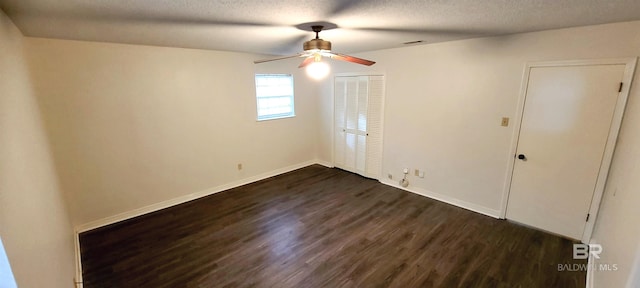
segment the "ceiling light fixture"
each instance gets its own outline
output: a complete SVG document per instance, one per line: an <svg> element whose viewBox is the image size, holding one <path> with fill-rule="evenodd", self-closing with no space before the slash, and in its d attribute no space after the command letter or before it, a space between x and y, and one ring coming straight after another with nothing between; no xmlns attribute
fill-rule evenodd
<svg viewBox="0 0 640 288"><path fill-rule="evenodd" d="M308 65L307 64L306 71L307 75L312 78L316 80L320 80L324 78L328 75L330 71L330 67L329 66L326 62L322 62L321 59L322 58L321 54L318 53L314 55L314 61Z"/></svg>

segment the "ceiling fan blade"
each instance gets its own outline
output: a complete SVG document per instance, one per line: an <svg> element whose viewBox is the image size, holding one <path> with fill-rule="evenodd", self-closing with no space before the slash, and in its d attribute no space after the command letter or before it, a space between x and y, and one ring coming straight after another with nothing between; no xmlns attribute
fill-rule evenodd
<svg viewBox="0 0 640 288"><path fill-rule="evenodd" d="M336 1L338 2L329 12L331 15L340 14L354 10L358 6L362 4L367 1L359 0L351 0L345 1L347 0L343 1Z"/></svg>
<svg viewBox="0 0 640 288"><path fill-rule="evenodd" d="M376 63L376 62L365 59L360 58L348 55L336 53L334 52L328 52L330 53L325 53L326 55L327 56L333 59L344 61L370 66Z"/></svg>
<svg viewBox="0 0 640 288"><path fill-rule="evenodd" d="M298 67L298 68L302 68L305 67L310 64L314 62L315 58L316 57L310 56L306 58Z"/></svg>
<svg viewBox="0 0 640 288"><path fill-rule="evenodd" d="M254 64L258 64L268 62L282 60L292 58L300 57L304 55L303 53L297 53L297 54L285 56L273 58L260 60L256 60L255 59Z"/></svg>
<svg viewBox="0 0 640 288"><path fill-rule="evenodd" d="M463 36L475 36L490 35L493 31L487 31L476 29L461 29L442 27L438 28L434 27L422 28L417 27L413 28L392 28L388 27L384 28L360 27L355 27L349 28L345 27L344 30L354 30L358 31L379 32L398 33L415 34L420 34L430 36L444 35Z"/></svg>
<svg viewBox="0 0 640 288"><path fill-rule="evenodd" d="M309 34L301 35L295 37L291 37L290 40L280 41L274 41L273 44L275 44L270 46L265 44L266 51L269 51L269 54L278 55L286 55L294 53L300 50L306 40L309 40Z"/></svg>

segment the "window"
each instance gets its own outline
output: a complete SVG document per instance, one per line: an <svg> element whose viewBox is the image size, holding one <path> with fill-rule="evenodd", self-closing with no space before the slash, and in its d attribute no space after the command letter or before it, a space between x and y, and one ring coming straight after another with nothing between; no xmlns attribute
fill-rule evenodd
<svg viewBox="0 0 640 288"><path fill-rule="evenodd" d="M288 74L256 74L255 78L256 86L257 112L257 121L291 117L295 117L294 108L293 76Z"/></svg>
<svg viewBox="0 0 640 288"><path fill-rule="evenodd" d="M9 262L2 243L2 239L0 237L0 287L15 288L17 287Z"/></svg>

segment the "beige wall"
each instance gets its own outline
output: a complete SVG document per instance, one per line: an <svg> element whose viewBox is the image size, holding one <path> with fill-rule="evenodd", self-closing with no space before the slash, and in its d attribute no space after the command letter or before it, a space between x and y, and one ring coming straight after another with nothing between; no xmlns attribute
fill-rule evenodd
<svg viewBox="0 0 640 288"><path fill-rule="evenodd" d="M62 186L69 204L74 225L82 224L264 173L315 159L316 132L315 85L300 74L295 74L295 92L296 118L256 122L254 75L255 71L273 73L300 73L293 63L283 62L254 65L252 61L262 56L239 53L29 38L27 42L35 91L43 109ZM243 163L244 170L237 171L237 163Z"/></svg>
<svg viewBox="0 0 640 288"><path fill-rule="evenodd" d="M23 51L23 37L6 15L0 10L0 234L19 287L27 288L54 287L73 287L74 268L73 255L73 233L55 172L47 139L36 100L33 94Z"/></svg>
<svg viewBox="0 0 640 288"><path fill-rule="evenodd" d="M392 173L398 180L404 167L427 170L425 179L410 175L411 189L420 193L439 195L460 205L495 216L499 215L502 206L503 186L507 177L507 163L512 160L509 147L517 127L500 127L501 116L514 118L525 62L530 61L633 57L640 56L640 21L467 40L362 53L358 56L378 61L371 69L349 64L343 65L333 62L333 73L364 72L383 72L386 76L386 97L384 135L383 176ZM631 222L640 218L638 193L640 186L637 175L640 143L640 80L636 73L618 149L613 164L611 179L604 197L604 202L595 236L596 240L606 244L602 261L620 264L620 273L599 273L595 279L598 287L623 287L605 283L625 283L639 239L638 225ZM319 158L331 162L332 88L329 80L322 88L320 120L321 128ZM617 186L618 194L612 196Z"/></svg>

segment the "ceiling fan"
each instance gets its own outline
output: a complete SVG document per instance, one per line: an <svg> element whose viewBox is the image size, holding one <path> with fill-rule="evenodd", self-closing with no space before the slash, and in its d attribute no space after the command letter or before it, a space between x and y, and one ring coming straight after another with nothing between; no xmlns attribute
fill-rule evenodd
<svg viewBox="0 0 640 288"><path fill-rule="evenodd" d="M304 42L303 47L304 51L293 55L286 56L262 60L257 60L253 62L256 64L298 57L305 58L305 60L297 67L301 68L305 67L315 62L320 62L323 56L333 59L350 62L363 65L370 66L377 63L373 61L352 56L338 53L331 51L331 42L319 38L319 34L325 26L322 25L313 25L311 27L312 31L316 33L315 39Z"/></svg>

